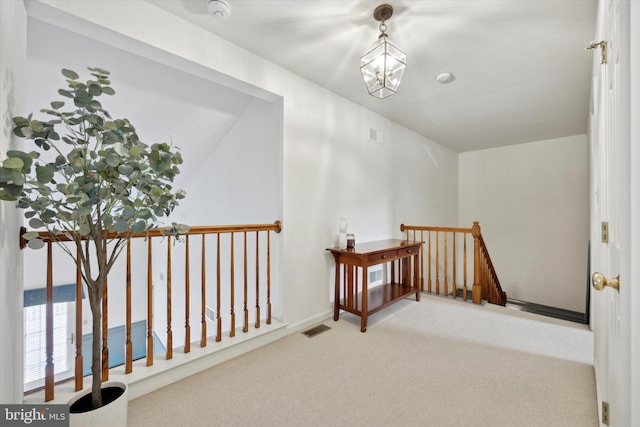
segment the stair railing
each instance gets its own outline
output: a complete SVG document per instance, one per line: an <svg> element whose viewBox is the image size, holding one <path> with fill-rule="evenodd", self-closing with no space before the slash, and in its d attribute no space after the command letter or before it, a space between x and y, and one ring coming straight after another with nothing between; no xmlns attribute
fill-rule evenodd
<svg viewBox="0 0 640 427"><path fill-rule="evenodd" d="M473 270L473 280L471 292L473 303L480 304L482 300L499 305L505 305L507 298L501 287L487 248L481 233L480 225L476 220L471 228L449 227L415 226L401 225L400 230L406 233L406 240L416 240L424 242L420 259L419 274L419 281L422 291L439 295L450 296L454 299L460 297L466 302L469 297L468 273ZM473 247L473 255L469 255L470 247ZM426 275L426 290L425 287L425 273Z"/></svg>
<svg viewBox="0 0 640 427"><path fill-rule="evenodd" d="M222 340L223 328L231 338L236 335L236 311L242 312L243 319L242 332L248 332L250 327L260 328L261 318L269 325L272 321L272 285L271 281L272 259L271 232L281 233L281 221L270 224L261 224L191 227L178 246L165 228L160 228L133 235L127 244L124 269L111 269L103 299L102 352L103 356L102 377L105 382L109 377L109 350L107 344L109 327L108 304L115 285L124 285L124 301L115 298L114 303L125 306L125 318L114 320L112 325L125 325L125 375L133 371L132 335L132 306L146 305L146 310L138 310L137 316L146 315L146 342L137 344L146 347L146 366L152 366L154 355L158 354L154 346L160 334L164 338L165 356L167 360L173 358L173 334L178 331L183 339L182 352L191 352L191 327L199 333L199 346L205 348L209 339ZM47 245L46 258L45 384L44 389L45 401L54 400L54 357L53 294L54 282L53 241L47 232L39 233ZM75 391L83 389L82 314L82 279L76 268L75 316ZM174 312L182 316L184 328L176 328L172 321ZM207 334L207 321L216 324L215 336ZM134 284L132 278L132 265L144 266L139 270ZM56 236L56 240L64 242L71 240L62 233ZM146 295L146 301L133 301L132 292L139 297ZM58 269L75 268L75 264L69 262ZM172 274L172 266L182 274L181 278ZM209 272L215 273L214 280L206 280ZM199 274L200 278L191 281L191 273ZM166 255L153 253L164 247ZM172 248L179 255L172 257ZM21 237L21 249L26 243ZM266 313L261 312L261 307L266 307ZM183 255L183 262L176 260ZM161 283L153 283L162 277ZM197 315L191 315L192 308ZM195 257L189 254L196 251ZM27 231L23 228L20 235Z"/></svg>

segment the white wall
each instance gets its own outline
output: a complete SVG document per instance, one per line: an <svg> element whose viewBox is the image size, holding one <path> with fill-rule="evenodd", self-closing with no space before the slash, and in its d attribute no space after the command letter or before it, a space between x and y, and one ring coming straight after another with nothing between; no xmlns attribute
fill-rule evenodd
<svg viewBox="0 0 640 427"><path fill-rule="evenodd" d="M585 309L587 278L587 256L589 233L588 143L586 134L507 147L459 154L459 226L470 226L475 219L479 222L501 284L508 297L583 313Z"/></svg>
<svg viewBox="0 0 640 427"><path fill-rule="evenodd" d="M0 343L0 403L23 403L23 346L22 329L23 315L22 311L23 297L22 253L18 248L19 229L22 224L22 213L15 208L15 203L0 201L0 266ZM10 149L22 148L19 141L13 137L11 118L21 112L23 106L26 65L26 12L21 1L1 1L0 9L0 162L4 157L4 153Z"/></svg>
<svg viewBox="0 0 640 427"><path fill-rule="evenodd" d="M283 321L294 324L324 318L330 311L331 256L324 249L332 245L340 217L347 217L350 229L360 241L399 235L399 221L403 215L397 207L399 185L406 191L442 186L454 189L457 174L455 153L440 147L443 167L437 168L429 154L416 157L416 150L423 150L422 145L434 147L433 143L367 110L182 20L141 1L127 2L127 14L123 15L119 2L66 1L45 3L30 2L30 14L92 37L99 37L102 42L120 46L139 54L216 81L232 77L234 87L240 82L275 94L283 98L283 224L282 243L284 261L282 299ZM420 195L432 202L414 205L411 215L417 220L455 216L457 198L455 193L437 201L438 193ZM368 139L370 127L382 130L387 138L382 146L373 145ZM403 162L414 161L415 171L408 170ZM403 177L401 181L394 178L396 173Z"/></svg>

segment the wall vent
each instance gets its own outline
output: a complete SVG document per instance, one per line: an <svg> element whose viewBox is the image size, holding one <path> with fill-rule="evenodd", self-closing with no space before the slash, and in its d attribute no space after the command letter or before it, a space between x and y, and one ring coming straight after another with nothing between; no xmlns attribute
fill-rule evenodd
<svg viewBox="0 0 640 427"><path fill-rule="evenodd" d="M209 306L206 306L205 315L206 319L210 321L215 323L216 319L215 310Z"/></svg>
<svg viewBox="0 0 640 427"><path fill-rule="evenodd" d="M383 277L384 275L383 264L379 264L369 268L368 273L368 285L371 289L371 287L378 286L383 284Z"/></svg>
<svg viewBox="0 0 640 427"><path fill-rule="evenodd" d="M372 142L374 142L382 144L383 142L383 134L381 131L371 128L370 129L370 133L369 137Z"/></svg>

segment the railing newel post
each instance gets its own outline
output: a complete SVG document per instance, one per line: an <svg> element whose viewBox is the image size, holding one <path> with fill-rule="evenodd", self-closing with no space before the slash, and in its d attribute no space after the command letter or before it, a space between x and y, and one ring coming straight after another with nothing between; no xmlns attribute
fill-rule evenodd
<svg viewBox="0 0 640 427"><path fill-rule="evenodd" d="M482 271L480 250L481 250L480 246L481 230L478 221L474 221L472 228L472 235L474 239L474 281L472 291L473 304L480 304L482 299L482 292L483 292L481 280Z"/></svg>

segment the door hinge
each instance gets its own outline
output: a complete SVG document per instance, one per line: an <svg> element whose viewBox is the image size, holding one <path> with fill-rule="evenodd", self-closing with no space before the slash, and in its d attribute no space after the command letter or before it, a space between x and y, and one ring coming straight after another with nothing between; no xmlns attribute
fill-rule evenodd
<svg viewBox="0 0 640 427"><path fill-rule="evenodd" d="M606 425L609 425L609 406L608 402L603 401L602 404L602 423Z"/></svg>

